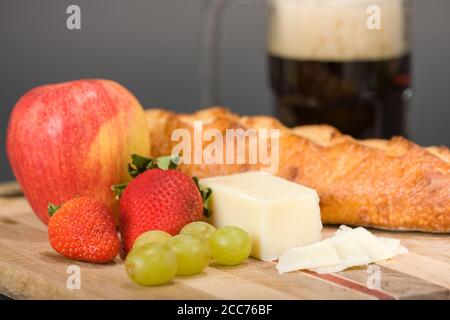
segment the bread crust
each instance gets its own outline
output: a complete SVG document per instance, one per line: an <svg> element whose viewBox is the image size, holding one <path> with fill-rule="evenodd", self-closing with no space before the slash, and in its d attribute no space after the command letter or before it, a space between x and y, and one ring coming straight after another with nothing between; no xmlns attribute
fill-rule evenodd
<svg viewBox="0 0 450 320"><path fill-rule="evenodd" d="M263 116L241 117L221 107L214 107L191 114L178 114L161 109L151 109L146 111L151 137L151 148L153 157L170 154L176 142L171 142L171 135L174 129L182 128L193 132L193 120L202 120L204 129L213 128L220 130L223 135L227 128L280 128L279 176L316 189L320 198L322 222L328 224L341 224L372 227L393 230L402 230L444 233L450 233L450 150L445 147L432 147L424 148L402 137L395 137L389 140L373 139L359 141L339 132L336 128L326 125L303 126L290 129L284 126L273 117ZM259 170L260 164L207 165L203 164L181 164L180 169L189 174L201 177L230 174L250 170Z"/></svg>

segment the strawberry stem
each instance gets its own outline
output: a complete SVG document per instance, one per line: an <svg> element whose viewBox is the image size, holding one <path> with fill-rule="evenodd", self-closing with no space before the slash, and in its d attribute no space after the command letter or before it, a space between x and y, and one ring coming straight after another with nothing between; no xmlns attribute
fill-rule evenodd
<svg viewBox="0 0 450 320"><path fill-rule="evenodd" d="M48 213L51 218L61 206L56 205L49 202L47 208Z"/></svg>

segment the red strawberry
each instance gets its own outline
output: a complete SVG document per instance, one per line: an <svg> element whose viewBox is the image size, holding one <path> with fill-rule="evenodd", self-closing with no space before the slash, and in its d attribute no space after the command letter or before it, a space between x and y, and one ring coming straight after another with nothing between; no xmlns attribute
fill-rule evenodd
<svg viewBox="0 0 450 320"><path fill-rule="evenodd" d="M120 228L124 253L129 252L134 242L139 235L148 230L163 230L173 235L177 234L184 225L202 218L203 208L202 194L193 179L180 171L172 168L176 166L173 162L168 161L168 157L159 158L155 161L134 155L133 160L134 167L130 166L130 174L135 176L140 174L128 184L121 195L119 208L120 216ZM144 163L138 164L138 161L144 159ZM166 169L155 168L155 165Z"/></svg>
<svg viewBox="0 0 450 320"><path fill-rule="evenodd" d="M54 250L65 257L70 259L98 263L105 263L115 258L118 253L120 246L120 242L117 233L113 216L106 206L100 201L87 197L80 196L72 199L63 204L60 208L56 206L49 204L49 212L51 216L48 225L48 234L50 243Z"/></svg>

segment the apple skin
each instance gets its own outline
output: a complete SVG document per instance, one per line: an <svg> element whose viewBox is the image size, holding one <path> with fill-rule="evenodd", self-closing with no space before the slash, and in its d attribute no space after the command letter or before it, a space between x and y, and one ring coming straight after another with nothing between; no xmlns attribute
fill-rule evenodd
<svg viewBox="0 0 450 320"><path fill-rule="evenodd" d="M118 205L111 190L112 185L130 180L127 167L131 154L136 153L149 156L150 150L149 131L141 104L126 88L113 81L98 79L88 79L40 86L31 90L21 97L14 107L8 123L6 148L8 158L15 176L32 208L39 218L47 225L49 219L47 208L49 202L59 205L78 195L92 197L101 201L107 205L118 222Z"/></svg>

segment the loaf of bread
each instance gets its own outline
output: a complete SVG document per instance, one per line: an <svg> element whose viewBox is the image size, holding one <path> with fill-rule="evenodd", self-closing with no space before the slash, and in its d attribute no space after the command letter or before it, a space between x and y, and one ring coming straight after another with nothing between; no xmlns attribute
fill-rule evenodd
<svg viewBox="0 0 450 320"><path fill-rule="evenodd" d="M290 129L284 126L273 117L265 116L240 117L224 108L216 107L189 114L178 114L160 109L151 109L146 111L151 137L151 152L153 156L169 155L178 141L171 141L172 132L176 129L185 129L192 133L194 120L202 120L204 129L211 128L218 129L223 135L228 128L252 128L279 129L279 176L316 189L320 198L322 222L326 224L341 224L372 227L393 230L403 230L446 233L450 232L450 150L445 147L422 147L402 137L395 137L390 140L371 139L367 140L356 140L327 125L302 126ZM206 177L260 169L261 164L181 164L180 169L191 175Z"/></svg>

